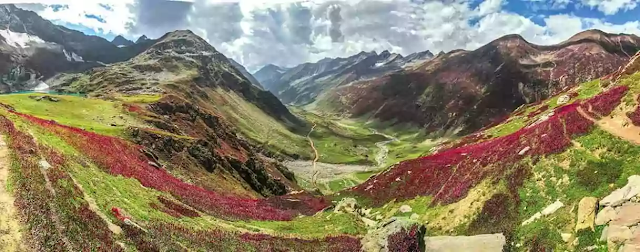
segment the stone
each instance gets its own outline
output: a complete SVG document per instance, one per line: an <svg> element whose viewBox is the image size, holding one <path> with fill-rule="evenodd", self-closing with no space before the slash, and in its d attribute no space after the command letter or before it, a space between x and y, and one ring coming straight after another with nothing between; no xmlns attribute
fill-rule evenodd
<svg viewBox="0 0 640 252"><path fill-rule="evenodd" d="M572 234L568 233L561 233L562 240L565 242L569 242L572 236Z"/></svg>
<svg viewBox="0 0 640 252"><path fill-rule="evenodd" d="M601 205L608 206L618 206L625 202L629 200L640 193L640 176L636 175L633 175L628 178L628 184L621 188L616 190L609 195L603 198L600 202Z"/></svg>
<svg viewBox="0 0 640 252"><path fill-rule="evenodd" d="M610 243L622 243L632 238L632 234L629 228L625 226L613 225L609 225L607 232L607 242Z"/></svg>
<svg viewBox="0 0 640 252"><path fill-rule="evenodd" d="M523 155L532 148L528 147L530 146L528 146L524 148L517 154L519 155Z"/></svg>
<svg viewBox="0 0 640 252"><path fill-rule="evenodd" d="M523 226L528 224L544 216L550 215L565 205L557 199L555 202L545 208L541 211L536 213L528 219L524 221L521 225Z"/></svg>
<svg viewBox="0 0 640 252"><path fill-rule="evenodd" d="M611 225L632 226L638 224L640 221L640 203L628 203L623 205L618 209L618 213L614 219L610 223Z"/></svg>
<svg viewBox="0 0 640 252"><path fill-rule="evenodd" d="M615 209L609 206L608 206L599 211L598 213L595 220L595 225L603 225L608 223L613 219L616 217L617 213Z"/></svg>
<svg viewBox="0 0 640 252"><path fill-rule="evenodd" d="M39 161L40 168L41 168L45 170L46 170L52 167L46 160L43 159Z"/></svg>
<svg viewBox="0 0 640 252"><path fill-rule="evenodd" d="M361 217L361 219L367 227L375 227L377 224L377 222L365 217Z"/></svg>
<svg viewBox="0 0 640 252"><path fill-rule="evenodd" d="M424 238L426 230L424 226L417 223L406 218L400 217L393 217L387 221L380 222L374 227L369 229L366 235L362 239L361 241L364 251L389 251L388 237L404 230L406 231L417 225L418 232L412 235L416 236L418 242L424 242ZM421 244L422 247L425 244Z"/></svg>
<svg viewBox="0 0 640 252"><path fill-rule="evenodd" d="M402 205L399 209L399 211L403 213L407 213L412 211L412 208L408 205Z"/></svg>
<svg viewBox="0 0 640 252"><path fill-rule="evenodd" d="M425 237L426 251L433 252L452 252L463 251L486 252L501 252L506 244L506 240L504 235L500 233L496 234L487 234L472 236L443 236Z"/></svg>
<svg viewBox="0 0 640 252"><path fill-rule="evenodd" d="M595 230L594 227L595 217L595 213L597 206L598 199L594 197L585 197L580 200L578 207L577 221L575 229L576 232L586 229Z"/></svg>
<svg viewBox="0 0 640 252"><path fill-rule="evenodd" d="M337 203L335 209L334 207L334 212L341 213L339 212L346 213L354 213L358 206L357 204L357 200L354 198L343 198Z"/></svg>
<svg viewBox="0 0 640 252"><path fill-rule="evenodd" d="M419 218L420 217L417 213L413 213L410 217L411 220L417 221Z"/></svg>
<svg viewBox="0 0 640 252"><path fill-rule="evenodd" d="M602 231L601 235L599 239L599 241L604 242L608 239L607 238L608 226L605 226Z"/></svg>
<svg viewBox="0 0 640 252"><path fill-rule="evenodd" d="M570 101L570 96L565 94L565 95L560 96L557 101L557 105L561 105L566 103Z"/></svg>

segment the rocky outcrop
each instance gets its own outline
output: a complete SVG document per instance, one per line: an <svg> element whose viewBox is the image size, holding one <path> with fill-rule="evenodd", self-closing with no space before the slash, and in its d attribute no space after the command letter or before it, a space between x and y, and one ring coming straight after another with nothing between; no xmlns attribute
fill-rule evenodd
<svg viewBox="0 0 640 252"><path fill-rule="evenodd" d="M622 188L616 190L609 195L603 198L600 202L603 207L597 214L595 222L596 225L608 225L603 229L600 241L606 241L610 252L618 249L618 251L640 251L640 229L639 225L640 221L640 200L637 196L638 192L637 188L640 176L633 175L628 178L628 183Z"/></svg>
<svg viewBox="0 0 640 252"><path fill-rule="evenodd" d="M600 200L600 204L604 206L618 206L634 197L640 193L640 176L636 175L628 177L628 183L622 188L616 190L609 195Z"/></svg>
<svg viewBox="0 0 640 252"><path fill-rule="evenodd" d="M386 222L382 222L374 228L369 230L368 232L362 240L363 250L370 252L393 252L416 251L425 251L425 239L426 229L425 227L405 218L395 218L395 217Z"/></svg>
<svg viewBox="0 0 640 252"><path fill-rule="evenodd" d="M527 225L533 222L538 219L542 218L543 216L547 216L552 214L556 211L564 206L564 204L558 200L555 201L555 202L550 205L546 207L541 211L536 213L528 219L521 223L522 226Z"/></svg>
<svg viewBox="0 0 640 252"><path fill-rule="evenodd" d="M468 236L444 236L428 237L425 239L426 251L433 252L442 252L465 251L490 252L499 252L504 251L504 247L506 243L506 237L502 234L482 234L484 235Z"/></svg>

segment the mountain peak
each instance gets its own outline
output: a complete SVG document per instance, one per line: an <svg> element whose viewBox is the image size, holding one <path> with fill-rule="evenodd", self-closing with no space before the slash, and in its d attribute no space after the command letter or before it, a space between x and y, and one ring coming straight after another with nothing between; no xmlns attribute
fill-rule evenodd
<svg viewBox="0 0 640 252"><path fill-rule="evenodd" d="M134 45L134 42L129 40L125 38L121 35L119 35L117 36L110 42L119 47Z"/></svg>
<svg viewBox="0 0 640 252"><path fill-rule="evenodd" d="M137 39L135 43L138 44L151 40L145 35L140 36L138 39Z"/></svg>
<svg viewBox="0 0 640 252"><path fill-rule="evenodd" d="M564 42L574 42L586 39L590 40L599 41L607 40L611 34L608 34L600 30L596 29L589 29L591 30L586 30L582 32L578 33L571 37L566 41Z"/></svg>

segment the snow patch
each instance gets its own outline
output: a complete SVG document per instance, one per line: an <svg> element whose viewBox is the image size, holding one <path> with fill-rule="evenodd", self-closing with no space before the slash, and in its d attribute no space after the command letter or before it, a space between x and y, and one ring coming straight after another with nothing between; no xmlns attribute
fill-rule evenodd
<svg viewBox="0 0 640 252"><path fill-rule="evenodd" d="M32 89L34 90L32 91L41 92L45 92L49 90L50 86L44 82L40 81L38 81L38 85Z"/></svg>
<svg viewBox="0 0 640 252"><path fill-rule="evenodd" d="M20 33L11 31L7 29L0 29L0 36L4 37L7 44L14 47L19 48L24 48L28 47L32 44L37 43L45 43L45 41L40 38L36 36L25 33Z"/></svg>
<svg viewBox="0 0 640 252"><path fill-rule="evenodd" d="M63 53L64 53L67 60L67 61L74 62L84 62L83 58L75 53L76 52L69 52L64 49L63 48Z"/></svg>

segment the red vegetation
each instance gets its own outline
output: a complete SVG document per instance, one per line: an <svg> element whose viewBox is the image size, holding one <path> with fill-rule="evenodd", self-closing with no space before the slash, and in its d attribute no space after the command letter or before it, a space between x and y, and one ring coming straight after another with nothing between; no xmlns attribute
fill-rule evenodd
<svg viewBox="0 0 640 252"><path fill-rule="evenodd" d="M534 111L530 112L527 116L527 118L532 118L548 110L549 106L546 104L542 106Z"/></svg>
<svg viewBox="0 0 640 252"><path fill-rule="evenodd" d="M626 86L617 86L590 99L586 101L583 105L583 107L596 117L604 116L609 114L621 103L621 98L625 95L629 88Z"/></svg>
<svg viewBox="0 0 640 252"><path fill-rule="evenodd" d="M434 204L454 202L466 196L469 190L485 179L489 179L495 182L509 177L511 167L527 155L536 156L548 155L561 152L571 145L571 137L586 133L591 129L593 123L579 114L577 106L590 106L592 110L602 115L608 115L618 104L629 87L619 86L586 101L582 105L578 102L557 108L554 115L547 120L519 130L509 135L461 147L448 149L433 155L403 162L391 169L372 177L364 183L348 190L353 193L367 197L372 200L372 205L380 205L394 199L403 200L409 199L419 195L432 195ZM519 169L526 169L526 167L515 166ZM525 171L517 174L527 174Z"/></svg>
<svg viewBox="0 0 640 252"><path fill-rule="evenodd" d="M133 104L123 104L123 106L128 112L137 113L142 112L143 110L140 106Z"/></svg>
<svg viewBox="0 0 640 252"><path fill-rule="evenodd" d="M0 117L0 130L8 136L8 146L12 151L12 173L16 178L15 191L16 200L15 204L21 217L29 231L26 238L36 251L122 251L121 247L116 244L110 232L100 217L89 209L81 191L74 183L70 176L65 172L66 162L62 155L47 147L37 145L31 136L20 131L6 117ZM52 166L46 170L40 168L38 162L44 157Z"/></svg>
<svg viewBox="0 0 640 252"><path fill-rule="evenodd" d="M97 134L80 129L59 124L55 122L16 112L12 112L55 133L95 162L98 166L110 173L137 179L143 186L170 193L183 202L197 209L221 218L234 219L281 220L289 220L299 213L297 211L277 209L256 199L247 199L225 196L179 180L164 170L155 168L149 164L147 158L139 151L141 147L127 142L121 139Z"/></svg>
<svg viewBox="0 0 640 252"><path fill-rule="evenodd" d="M175 217L181 216L192 217L197 217L201 216L197 212L182 205L173 201L162 196L158 196L158 200L161 202L164 207L164 209L168 210L172 213L175 213L179 215Z"/></svg>
<svg viewBox="0 0 640 252"><path fill-rule="evenodd" d="M627 117L631 120L632 124L636 126L640 126L640 105L636 106L635 110L627 113ZM640 104L640 95L637 100Z"/></svg>
<svg viewBox="0 0 640 252"><path fill-rule="evenodd" d="M387 241L388 247L388 251L393 252L421 251L421 243L424 243L424 230L420 230L419 226L414 225L409 229L403 229L389 236Z"/></svg>

